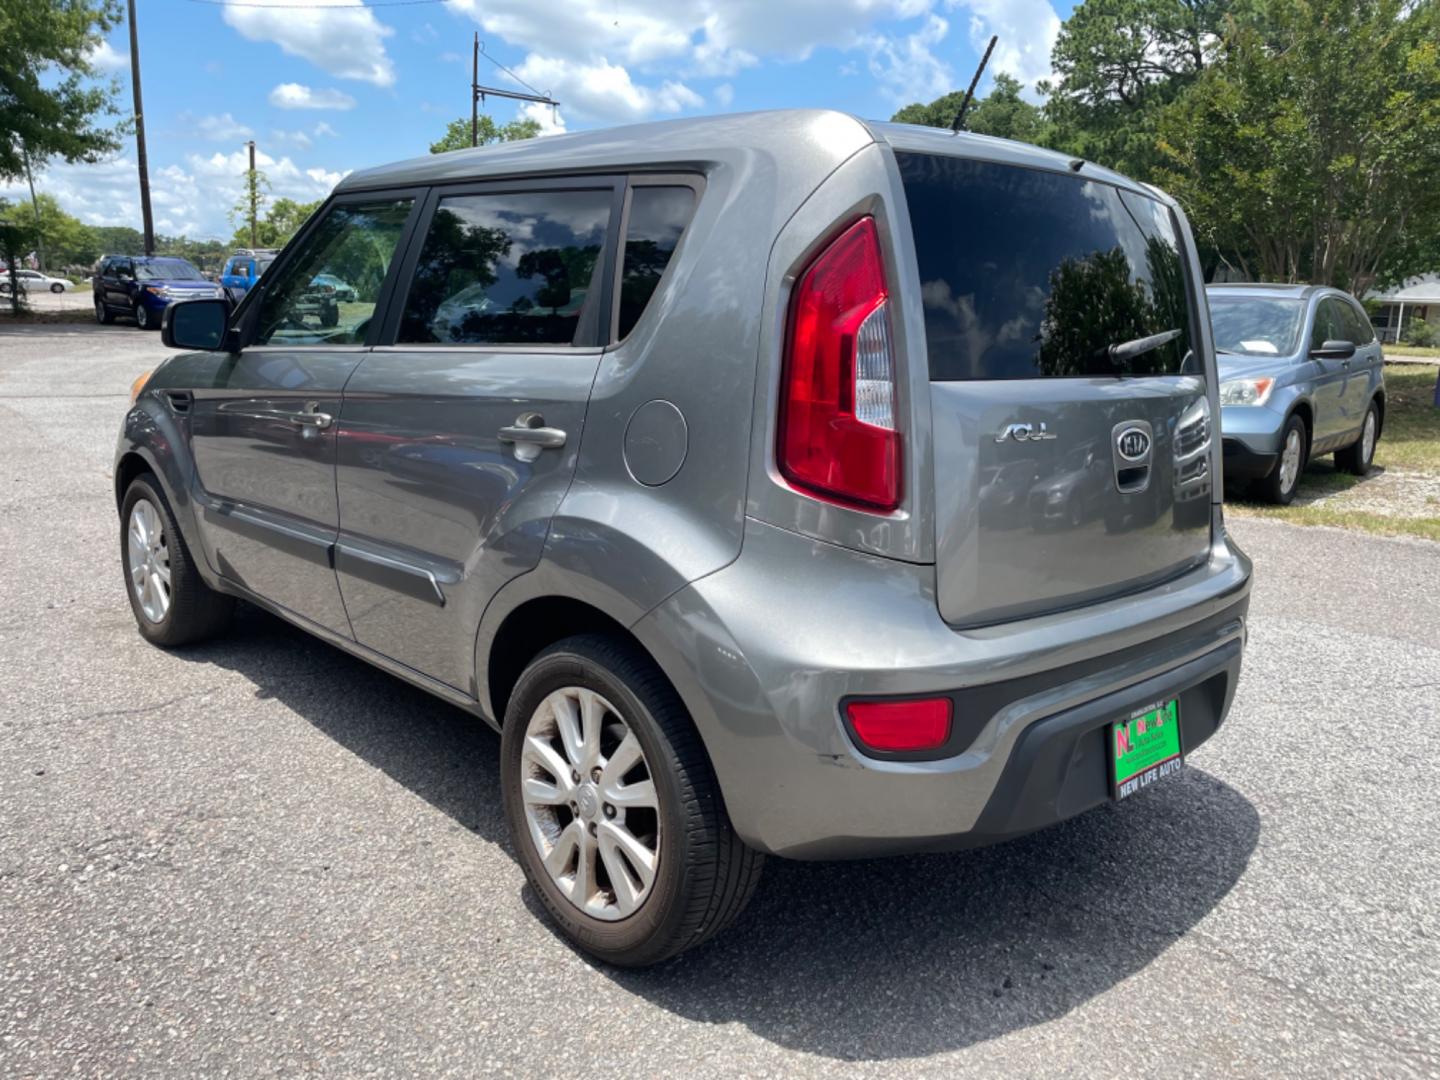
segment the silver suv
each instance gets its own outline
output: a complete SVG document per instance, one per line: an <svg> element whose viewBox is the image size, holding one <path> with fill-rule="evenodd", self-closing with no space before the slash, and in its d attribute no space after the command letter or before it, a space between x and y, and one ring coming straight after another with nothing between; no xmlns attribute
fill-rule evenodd
<svg viewBox="0 0 1440 1080"><path fill-rule="evenodd" d="M501 732L502 795L518 858L553 921L581 948L618 965L651 964L704 940L736 917L757 885L763 855L825 859L981 845L1042 827L1163 781L1222 723L1239 678L1251 568L1222 527L1214 354L1194 245L1180 209L1163 195L1089 164L1017 144L809 110L667 122L433 156L350 175L237 308L202 299L169 307L163 330L176 354L138 387L114 465L124 570L141 635L174 647L220 631L239 596L471 712ZM316 315L309 284L327 273L355 286L333 321Z"/></svg>

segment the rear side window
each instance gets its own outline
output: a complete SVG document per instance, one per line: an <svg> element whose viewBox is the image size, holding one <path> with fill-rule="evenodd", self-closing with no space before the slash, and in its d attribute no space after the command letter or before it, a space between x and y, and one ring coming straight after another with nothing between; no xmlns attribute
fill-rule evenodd
<svg viewBox="0 0 1440 1080"><path fill-rule="evenodd" d="M396 342L403 344L581 344L594 342L598 328L601 270L613 196L611 188L568 191L537 191L458 196L441 199L430 224L406 300Z"/></svg>
<svg viewBox="0 0 1440 1080"><path fill-rule="evenodd" d="M1200 369L1192 355L1186 268L1173 215L1157 200L1076 176L936 155L898 153L897 159L909 207L920 277L931 379L941 381L1193 373ZM1169 341L1157 347L1115 355L1111 347L1178 330Z"/></svg>
<svg viewBox="0 0 1440 1080"><path fill-rule="evenodd" d="M616 339L627 337L653 296L695 209L696 195L692 188L685 186L637 186L632 188L630 206L626 224Z"/></svg>

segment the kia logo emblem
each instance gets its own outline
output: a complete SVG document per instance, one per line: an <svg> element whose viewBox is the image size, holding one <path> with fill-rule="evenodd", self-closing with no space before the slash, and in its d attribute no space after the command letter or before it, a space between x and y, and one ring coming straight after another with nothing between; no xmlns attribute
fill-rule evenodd
<svg viewBox="0 0 1440 1080"><path fill-rule="evenodd" d="M1116 437L1116 445L1119 455L1127 461L1140 461L1146 458L1150 452L1151 446L1151 437L1145 430L1137 426L1132 426L1121 430Z"/></svg>

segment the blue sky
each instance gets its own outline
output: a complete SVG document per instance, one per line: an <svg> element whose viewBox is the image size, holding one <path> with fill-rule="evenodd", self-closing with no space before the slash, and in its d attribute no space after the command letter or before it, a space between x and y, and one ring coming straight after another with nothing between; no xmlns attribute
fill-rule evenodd
<svg viewBox="0 0 1440 1080"><path fill-rule="evenodd" d="M225 215L238 193L247 139L254 138L275 197L319 198L352 169L424 153L452 118L468 114L470 41L477 29L488 54L563 104L556 117L546 108L492 98L487 110L502 122L526 112L552 130L576 130L676 116L793 106L835 107L870 117L888 117L901 103L929 99L966 83L991 32L1001 37L987 77L1004 70L1029 85L1048 75L1053 35L1073 4L1041 0L483 0L355 7L354 0L250 0L232 5L191 0L140 0L138 18L153 200L158 232L227 237L233 230ZM37 186L93 224L140 224L132 139L113 161L92 166L53 166L37 177ZM94 59L118 80L123 104L129 104L128 29L121 25ZM481 82L514 86L512 79L481 57ZM24 191L15 184L0 195L17 199Z"/></svg>

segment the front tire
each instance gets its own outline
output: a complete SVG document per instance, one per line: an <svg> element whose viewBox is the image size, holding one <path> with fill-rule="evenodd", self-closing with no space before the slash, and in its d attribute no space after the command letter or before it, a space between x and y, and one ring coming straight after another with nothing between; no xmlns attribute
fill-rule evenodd
<svg viewBox="0 0 1440 1080"><path fill-rule="evenodd" d="M732 829L708 758L683 704L647 656L632 644L597 635L569 637L541 653L525 670L510 696L502 736L502 790L512 841L528 881L556 925L578 948L618 966L639 967L661 962L719 932L742 911L758 883L764 857L744 845Z"/></svg>
<svg viewBox="0 0 1440 1080"><path fill-rule="evenodd" d="M54 294L61 294L64 290L64 286L59 283L52 283L49 290Z"/></svg>
<svg viewBox="0 0 1440 1080"><path fill-rule="evenodd" d="M132 482L122 503L120 545L127 592L140 634L153 644L170 647L191 644L216 635L227 627L234 607L233 599L211 589L202 579L189 552L160 485L151 475L143 475Z"/></svg>
<svg viewBox="0 0 1440 1080"><path fill-rule="evenodd" d="M1267 501L1277 505L1288 505L1293 501L1300 477L1305 467L1307 455L1308 435L1305 423L1298 414L1288 417L1282 436L1280 456L1270 474L1258 483L1260 492Z"/></svg>
<svg viewBox="0 0 1440 1080"><path fill-rule="evenodd" d="M1372 466L1374 453L1380 430L1379 412L1376 404L1372 401L1368 407L1359 438L1353 445L1336 452L1335 456L1337 467L1356 476L1362 477L1368 474Z"/></svg>
<svg viewBox="0 0 1440 1080"><path fill-rule="evenodd" d="M138 328L146 331L158 328L158 320L143 303L136 303L135 308L135 317Z"/></svg>

